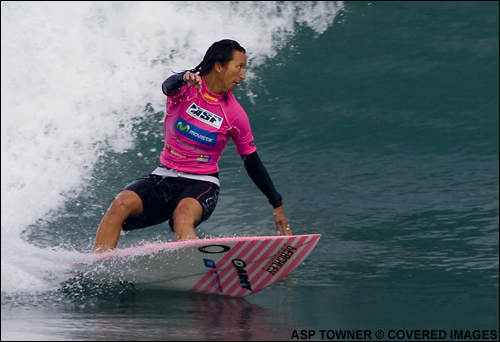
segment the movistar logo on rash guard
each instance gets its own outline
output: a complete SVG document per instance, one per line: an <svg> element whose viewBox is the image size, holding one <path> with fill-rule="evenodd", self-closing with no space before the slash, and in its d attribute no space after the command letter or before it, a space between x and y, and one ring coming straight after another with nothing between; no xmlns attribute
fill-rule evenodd
<svg viewBox="0 0 500 342"><path fill-rule="evenodd" d="M200 107L194 103L192 103L190 107L186 110L187 113L193 117L205 123L218 129L220 129L221 125L223 121L223 118Z"/></svg>
<svg viewBox="0 0 500 342"><path fill-rule="evenodd" d="M175 124L175 128L179 133L188 138L204 145L214 146L217 140L217 134L206 131L192 124L190 124L181 118L179 117Z"/></svg>
<svg viewBox="0 0 500 342"><path fill-rule="evenodd" d="M181 122L178 122L177 126L179 130L183 132L187 130L188 132L190 128L190 126L189 125L183 126Z"/></svg>

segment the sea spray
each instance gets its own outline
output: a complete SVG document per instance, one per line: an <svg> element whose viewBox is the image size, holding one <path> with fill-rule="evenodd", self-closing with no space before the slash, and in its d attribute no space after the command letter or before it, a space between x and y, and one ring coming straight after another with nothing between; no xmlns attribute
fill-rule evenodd
<svg viewBox="0 0 500 342"><path fill-rule="evenodd" d="M62 250L36 248L23 241L23 231L36 228L36 223L76 197L91 177L94 165L107 152L123 153L134 146L133 121L142 120L149 114L144 109L148 103L157 110L163 110L165 99L160 90L162 81L174 71L195 67L213 41L229 38L239 41L248 51L250 79L255 76L251 69L271 59L292 39L300 26L310 27L318 36L331 25L342 7L342 2L286 2L282 3L254 2L243 3L207 2L48 2L41 3L1 2L2 83L1 152L2 171L1 182L2 292L40 290L53 285L53 271L60 267L57 261L65 257ZM68 252L69 258L77 258L72 252Z"/></svg>

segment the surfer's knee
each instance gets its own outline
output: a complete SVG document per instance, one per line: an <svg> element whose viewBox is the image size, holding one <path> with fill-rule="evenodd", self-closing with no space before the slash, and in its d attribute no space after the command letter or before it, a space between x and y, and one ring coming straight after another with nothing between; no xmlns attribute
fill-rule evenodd
<svg viewBox="0 0 500 342"><path fill-rule="evenodd" d="M122 216L125 218L131 216L139 216L143 211L143 204L141 199L135 192L128 190L124 190L118 194L109 207L108 212L115 215Z"/></svg>

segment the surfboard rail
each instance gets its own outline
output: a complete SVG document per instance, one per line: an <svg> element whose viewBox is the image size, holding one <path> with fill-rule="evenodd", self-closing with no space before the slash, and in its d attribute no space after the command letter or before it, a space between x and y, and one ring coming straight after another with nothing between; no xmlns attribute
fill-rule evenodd
<svg viewBox="0 0 500 342"><path fill-rule="evenodd" d="M81 264L75 267L83 276L98 280L133 284L138 287L196 292L241 297L253 294L281 280L299 266L307 257L317 244L321 236L320 234L306 234L308 235L275 236L227 237L191 240L187 241L153 243L111 251L106 253L93 255L86 264Z"/></svg>

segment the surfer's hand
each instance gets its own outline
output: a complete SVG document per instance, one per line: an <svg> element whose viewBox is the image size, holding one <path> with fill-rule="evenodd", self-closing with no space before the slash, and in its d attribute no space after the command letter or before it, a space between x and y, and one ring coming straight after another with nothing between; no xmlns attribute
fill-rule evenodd
<svg viewBox="0 0 500 342"><path fill-rule="evenodd" d="M201 89L201 85L202 83L201 78L198 74L189 72L186 72L183 77L184 82L188 82L186 83L191 87L195 87L199 89Z"/></svg>
<svg viewBox="0 0 500 342"><path fill-rule="evenodd" d="M285 207L281 206L277 208L275 208L273 213L276 226L277 234L280 235L282 231L285 235L292 235L292 232L289 224L286 218L284 208Z"/></svg>

